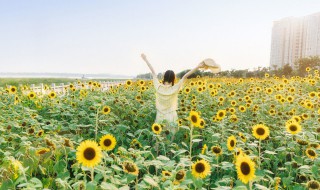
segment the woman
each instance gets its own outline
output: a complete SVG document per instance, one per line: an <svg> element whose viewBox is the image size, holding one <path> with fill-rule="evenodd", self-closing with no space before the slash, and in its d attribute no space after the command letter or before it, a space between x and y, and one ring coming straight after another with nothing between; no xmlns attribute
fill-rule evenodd
<svg viewBox="0 0 320 190"><path fill-rule="evenodd" d="M154 86L156 91L156 105L157 113L155 123L176 123L178 119L178 116L176 111L178 107L178 96L179 90L183 88L183 84L185 80L188 77L193 73L200 68L204 66L204 63L202 62L196 67L184 75L180 81L176 84L174 84L175 79L175 75L173 71L171 70L167 70L164 75L163 84L162 84L158 81L156 73L144 54L141 54L142 59L146 62L152 73ZM175 127L174 126L171 130L172 132L176 132Z"/></svg>

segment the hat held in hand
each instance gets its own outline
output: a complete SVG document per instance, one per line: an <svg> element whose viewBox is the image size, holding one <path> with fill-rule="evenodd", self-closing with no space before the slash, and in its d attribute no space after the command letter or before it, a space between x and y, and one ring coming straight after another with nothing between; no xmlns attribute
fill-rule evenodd
<svg viewBox="0 0 320 190"><path fill-rule="evenodd" d="M204 60L203 59L204 66L202 68L203 70L207 70L207 69L211 70L212 73L217 73L221 71L221 69L220 65L217 64L213 59L209 58L208 58Z"/></svg>

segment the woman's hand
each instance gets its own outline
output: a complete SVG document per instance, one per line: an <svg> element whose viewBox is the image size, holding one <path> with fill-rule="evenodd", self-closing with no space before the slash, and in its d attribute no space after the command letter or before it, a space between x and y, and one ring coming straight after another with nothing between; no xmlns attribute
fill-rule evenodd
<svg viewBox="0 0 320 190"><path fill-rule="evenodd" d="M144 55L142 52L141 57L145 62L147 62L147 58L145 54Z"/></svg>
<svg viewBox="0 0 320 190"><path fill-rule="evenodd" d="M198 68L203 68L205 65L204 61L203 61L199 63L197 67Z"/></svg>

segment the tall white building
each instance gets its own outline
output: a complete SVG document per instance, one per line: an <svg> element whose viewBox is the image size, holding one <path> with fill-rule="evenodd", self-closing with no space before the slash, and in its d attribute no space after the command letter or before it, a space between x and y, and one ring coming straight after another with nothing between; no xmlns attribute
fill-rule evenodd
<svg viewBox="0 0 320 190"><path fill-rule="evenodd" d="M272 34L271 52L270 59L270 68L273 69L280 68L287 64L294 68L294 64L297 59L310 56L320 55L320 12L306 16L297 18L293 17L284 18L273 23Z"/></svg>

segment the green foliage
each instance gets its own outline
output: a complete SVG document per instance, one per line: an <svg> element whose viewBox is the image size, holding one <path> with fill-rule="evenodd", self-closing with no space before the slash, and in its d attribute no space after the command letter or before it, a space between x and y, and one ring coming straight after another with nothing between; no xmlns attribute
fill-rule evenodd
<svg viewBox="0 0 320 190"><path fill-rule="evenodd" d="M1 189L136 189L250 189L275 189L276 177L281 179L278 189L306 189L306 183L311 180L320 180L319 172L320 166L319 149L313 148L318 156L313 160L306 155L306 149L319 144L319 129L320 113L318 88L320 84L320 77L308 76L308 78L295 77L290 79L258 78L241 80L232 78L198 78L189 80L185 83L190 90L188 94L182 90L179 95L179 107L177 111L182 126L172 125L180 129L174 134L164 122L161 135L157 135L152 132L151 127L156 116L155 91L151 82L144 83L145 91L136 81L130 86L122 85L116 86L106 92L92 86L85 89L73 91L68 89L66 94L58 94L56 98L51 99L45 94L38 94L35 99L28 99L29 90L19 88L15 95L0 89L0 177ZM77 162L76 149L80 143L88 139L98 142L104 134L113 134L117 141L116 149L109 151L103 151L102 160L94 169L84 167ZM249 184L242 183L238 178L235 162L236 161L235 150L229 151L226 142L230 135L235 135L237 141L236 145L256 163L256 178ZM205 159L210 165L211 171L204 179L192 176L191 164L200 159ZM270 135L266 140L258 141L252 134L252 126L263 122L270 130ZM299 122L303 129L301 133L292 135L286 131L285 124L293 115L303 119ZM197 110L205 123L204 129L192 127L188 118L191 110ZM127 173L123 170L125 160L134 163L140 171L138 175ZM220 146L223 154L218 157L210 150L211 146ZM179 182L175 181L176 174L181 170L185 170L185 178ZM218 110L226 110L226 116L220 120L215 120ZM112 111L108 114L101 114L101 108L105 106L109 106ZM298 144L298 139L306 141L307 145ZM240 139L239 131L245 136L246 141ZM293 102L286 101L288 96L295 98ZM43 148L47 148L49 152L38 153ZM172 175L164 176L162 171L168 171ZM241 112L238 106L245 106L246 110ZM269 88L274 90L269 94L264 91ZM205 143L209 149L202 150ZM280 94L284 101L277 98ZM275 110L275 114L270 113L271 109ZM42 129L44 134L38 135ZM316 95L311 97L311 91ZM231 105L232 100L237 105ZM200 87L205 89L199 92ZM219 97L225 98L222 102Z"/></svg>

